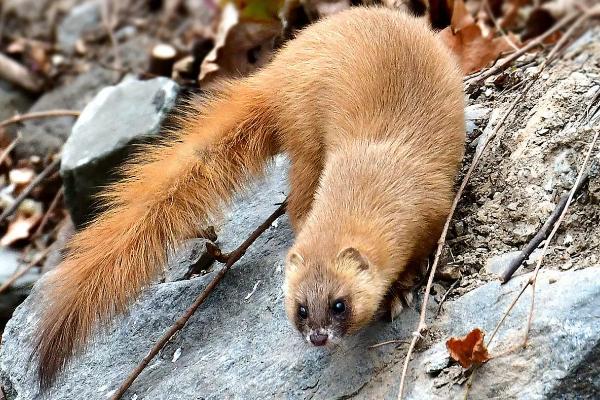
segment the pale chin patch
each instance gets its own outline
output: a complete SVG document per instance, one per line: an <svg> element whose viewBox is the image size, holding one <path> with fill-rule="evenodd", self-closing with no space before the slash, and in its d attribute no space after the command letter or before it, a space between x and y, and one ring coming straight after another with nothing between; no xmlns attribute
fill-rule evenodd
<svg viewBox="0 0 600 400"><path fill-rule="evenodd" d="M337 336L331 328L323 329L322 328L317 330L311 329L304 335L305 340L312 346L316 347L318 346L314 346L310 340L310 336L314 333L327 334L328 338L327 342L324 347L332 347L338 345L342 341L341 337Z"/></svg>

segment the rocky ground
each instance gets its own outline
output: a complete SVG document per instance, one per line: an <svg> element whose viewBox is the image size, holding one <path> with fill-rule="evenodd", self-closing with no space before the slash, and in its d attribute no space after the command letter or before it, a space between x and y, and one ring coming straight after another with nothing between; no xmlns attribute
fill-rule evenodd
<svg viewBox="0 0 600 400"><path fill-rule="evenodd" d="M592 399L600 397L600 271L600 155L593 153L588 183L582 188L549 249L537 287L536 308L528 347L519 348L529 312L530 291L520 301L489 348L492 358L470 375L449 358L444 344L450 336L462 336L478 326L489 336L516 294L529 277L538 251L507 285L499 285L498 275L541 227L561 197L573 184L600 117L585 120L584 113L597 107L600 90L600 29L594 27L577 40L529 91L488 148L465 193L455 216L428 307L428 335L418 346L408 372L406 398L463 398L469 385L469 398L560 399ZM285 318L282 301L283 257L293 238L287 217L281 217L256 242L184 328L149 365L126 394L125 399L241 398L348 399L396 398L402 367L423 298L423 288L419 288L414 304L392 323L379 322L330 352L307 347ZM130 76L116 86L110 86L122 78L97 66L42 96L31 109L85 107L63 150L62 173L66 202L78 224L97 185L110 178L109 167L126 159L133 144L154 138L181 88L166 78L139 81ZM53 399L108 398L166 330L179 317L215 274L219 263L191 279L184 279L185 272L203 256L205 240L190 240L170 261L164 279L148 288L127 314L114 321L74 363L47 397ZM0 382L8 400L38 399L34 371L28 366L32 331L36 324L38 305L44 301L41 280L5 327L0 348ZM496 80L469 94L467 113L468 148L464 170L475 150L533 74L545 55L539 54ZM233 249L284 200L287 189L285 158L277 158L266 178L237 200L218 230L218 245L225 251ZM61 147L74 120L66 118L42 124L36 121L22 128L31 134L19 151L26 153ZM36 273L24 276L9 294L14 305L25 297ZM32 105L29 96L17 96L12 88L5 100L21 112ZM17 252L1 251L0 264L10 272L17 267ZM66 47L70 43L67 35L83 21L77 17L59 31ZM80 12L89 17L84 27L98 22L94 8L74 9L70 15ZM121 43L135 51L138 38L131 36ZM369 348L389 339L401 339L400 343Z"/></svg>

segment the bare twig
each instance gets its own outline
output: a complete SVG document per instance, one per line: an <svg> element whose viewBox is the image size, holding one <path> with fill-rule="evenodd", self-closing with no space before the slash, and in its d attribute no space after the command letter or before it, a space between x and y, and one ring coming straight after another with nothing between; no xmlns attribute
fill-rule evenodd
<svg viewBox="0 0 600 400"><path fill-rule="evenodd" d="M11 142L3 151L0 155L0 166L3 163L10 153L18 143L21 139L21 136L20 131L17 135Z"/></svg>
<svg viewBox="0 0 600 400"><path fill-rule="evenodd" d="M534 39L517 51L506 58L501 62L479 75L472 78L466 82L470 85L475 85L480 84L490 77L498 73L503 71L511 65L516 60L520 57L534 48L540 45L549 37L573 21L583 13L579 12L574 12L565 16L550 29L543 34Z"/></svg>
<svg viewBox="0 0 600 400"><path fill-rule="evenodd" d="M22 88L34 93L40 92L43 86L43 81L24 66L12 59L0 53L0 78L4 79Z"/></svg>
<svg viewBox="0 0 600 400"><path fill-rule="evenodd" d="M395 340L390 340L378 343L375 344L368 347L369 349L373 349L392 344L408 344L409 342L408 340L398 339L393 339Z"/></svg>
<svg viewBox="0 0 600 400"><path fill-rule="evenodd" d="M597 128L585 158L580 168L576 182L571 191L565 207L559 217L543 248L535 268L533 277L528 281L532 286L532 295L531 306L527 326L524 337L523 347L526 346L533 316L535 299L535 288L538 274L542 264L543 259L547 251L549 244L556 233L568 210L570 204L573 199L578 188L586 172L586 168L597 141L600 134L600 128Z"/></svg>
<svg viewBox="0 0 600 400"><path fill-rule="evenodd" d="M521 296L524 292L528 286L528 283L524 285L519 293L515 298L503 315L501 319L496 326L494 330L490 336L486 345L489 348L490 345L504 321L510 313L518 301Z"/></svg>
<svg viewBox="0 0 600 400"><path fill-rule="evenodd" d="M511 40L504 29L499 23L497 19L494 15L488 0L484 0L481 7L485 8L485 11L488 15L494 24L496 28L501 34L506 43L516 51L519 51L519 47Z"/></svg>
<svg viewBox="0 0 600 400"><path fill-rule="evenodd" d="M129 375L111 398L111 400L119 400L139 375L172 337L185 326L187 322L197 309L202 304L223 278L230 268L242 257L253 242L265 231L270 227L273 222L285 212L286 204L285 202L259 226L250 235L239 247L230 254L226 263L222 269L218 272L212 280L198 296L190 307L186 311L156 343L147 355L140 363Z"/></svg>
<svg viewBox="0 0 600 400"><path fill-rule="evenodd" d="M40 236L51 214L56 207L58 203L64 192L64 188L62 186L54 197L36 230L32 236L32 238L36 238Z"/></svg>
<svg viewBox="0 0 600 400"><path fill-rule="evenodd" d="M41 173L37 175L31 183L22 191L11 206L6 208L0 215L0 224L4 222L7 218L15 212L19 206L32 191L40 182L46 178L57 168L60 163L60 157L56 157Z"/></svg>
<svg viewBox="0 0 600 400"><path fill-rule="evenodd" d="M508 282L524 261L528 259L535 250L548 236L552 228L555 224L567 204L569 197L569 193L562 195L557 205L550 216L541 228L521 252L518 257L512 260L501 277L502 284ZM575 193L577 193L587 180L588 176L586 175L575 189Z"/></svg>
<svg viewBox="0 0 600 400"><path fill-rule="evenodd" d="M52 246L50 246L45 249L36 255L36 256L31 262L21 269L14 272L0 287L0 294L4 292L9 288L20 278L24 275L36 265L45 258L52 248Z"/></svg>
<svg viewBox="0 0 600 400"><path fill-rule="evenodd" d="M437 317L441 311L443 305L447 298L447 297L452 290L456 287L461 280L462 279L456 279L451 285L448 289L444 294L438 306L435 316Z"/></svg>
<svg viewBox="0 0 600 400"><path fill-rule="evenodd" d="M50 111L35 112L24 114L16 115L5 120L0 122L0 127L5 127L9 125L22 122L27 120L54 117L68 116L77 117L81 114L79 111L71 110L48 110Z"/></svg>

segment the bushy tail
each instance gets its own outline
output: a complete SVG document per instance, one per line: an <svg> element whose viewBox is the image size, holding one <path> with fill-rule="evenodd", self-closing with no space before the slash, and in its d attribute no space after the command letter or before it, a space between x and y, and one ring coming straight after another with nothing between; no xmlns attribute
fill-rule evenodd
<svg viewBox="0 0 600 400"><path fill-rule="evenodd" d="M245 80L226 85L214 97L196 102L181 120L181 127L168 144L149 146L142 149L135 162L125 169L125 179L107 189L103 195L107 208L95 221L74 236L69 246L69 255L48 279L44 292L46 304L36 335L36 351L39 357L39 378L42 389L48 388L72 356L83 347L95 328L126 308L141 290L160 274L166 258L166 251L182 240L197 235L199 225L217 213L226 201L251 178L261 174L267 162L276 152L275 130L265 95Z"/></svg>

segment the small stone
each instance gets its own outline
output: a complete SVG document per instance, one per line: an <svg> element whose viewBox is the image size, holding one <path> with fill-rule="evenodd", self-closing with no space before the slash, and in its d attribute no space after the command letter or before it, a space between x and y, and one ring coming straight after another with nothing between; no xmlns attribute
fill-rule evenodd
<svg viewBox="0 0 600 400"><path fill-rule="evenodd" d="M549 129L545 128L543 128L539 130L538 129L537 134L541 136L545 136L549 131Z"/></svg>
<svg viewBox="0 0 600 400"><path fill-rule="evenodd" d="M454 224L454 228L457 236L461 236L465 234L465 223L462 221L458 221Z"/></svg>
<svg viewBox="0 0 600 400"><path fill-rule="evenodd" d="M126 160L135 144L139 144L159 135L162 122L174 105L178 90L177 84L167 78L158 78L146 81L128 80L117 85L104 88L97 95L84 109L74 126L71 134L64 146L61 167L61 173L65 189L65 201L76 226L80 226L93 216L93 198L100 188L114 180L115 174L109 172Z"/></svg>
<svg viewBox="0 0 600 400"><path fill-rule="evenodd" d="M497 275L500 275L505 272L508 267L508 265L518 258L521 252L519 251L515 251L506 253L494 256L487 261L484 268L489 273Z"/></svg>
<svg viewBox="0 0 600 400"><path fill-rule="evenodd" d="M66 52L71 53L74 49L77 41L81 38L84 33L92 31L100 26L101 22L101 11L99 2L89 2L77 6L73 8L58 27L57 37L60 47Z"/></svg>
<svg viewBox="0 0 600 400"><path fill-rule="evenodd" d="M437 375L450 364L450 357L448 352L444 346L439 345L432 349L430 355L429 353L423 362L423 366L426 373L430 375Z"/></svg>
<svg viewBox="0 0 600 400"><path fill-rule="evenodd" d="M564 263L560 265L560 268L563 270L568 270L572 268L573 266L573 261L569 259Z"/></svg>

